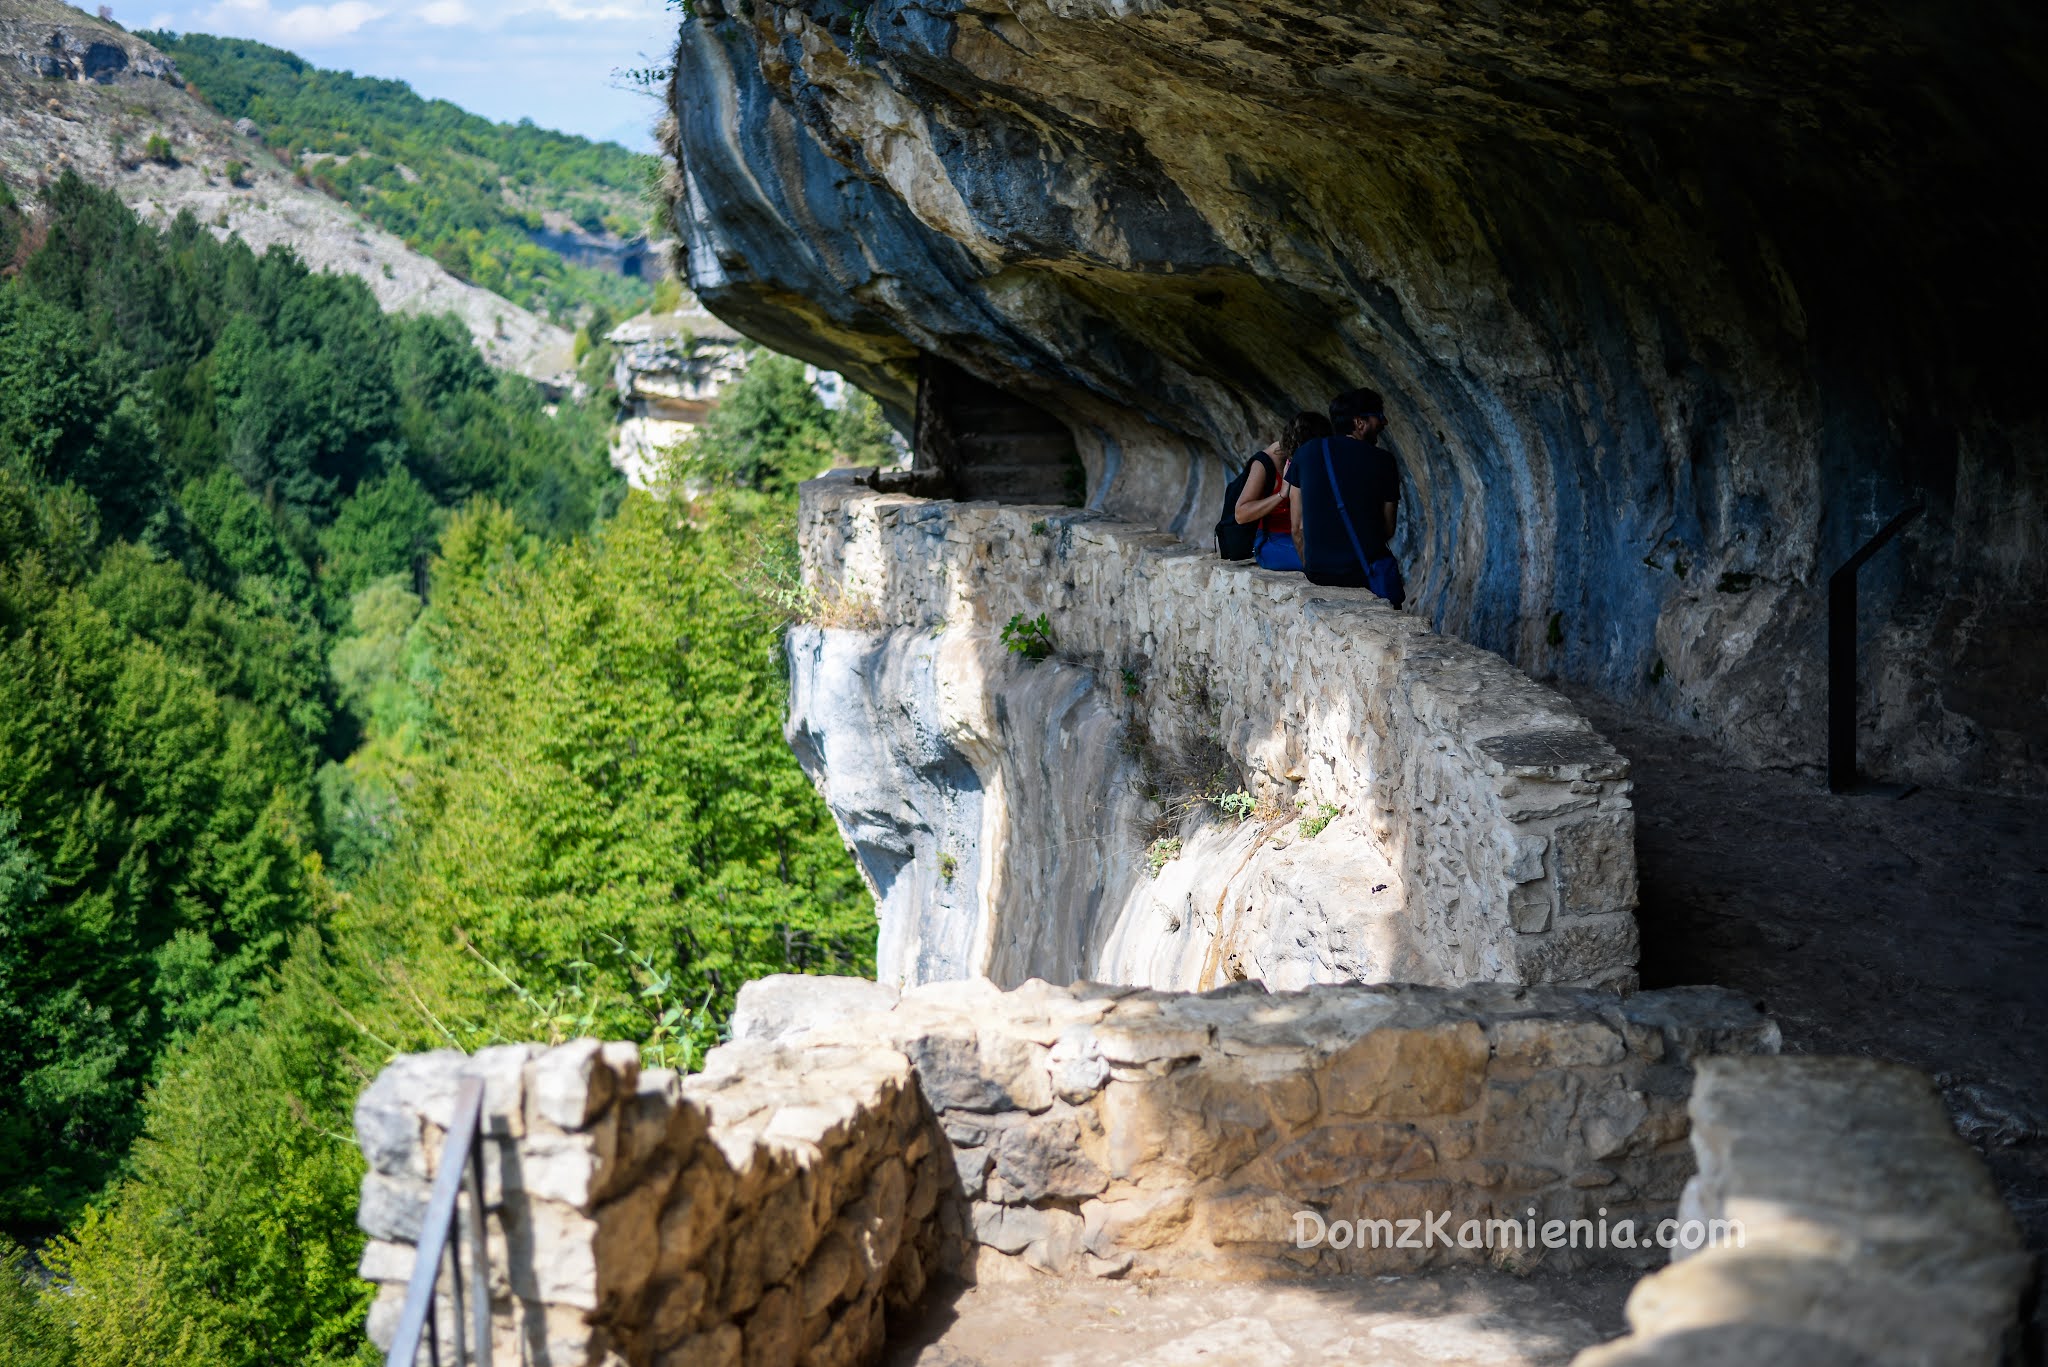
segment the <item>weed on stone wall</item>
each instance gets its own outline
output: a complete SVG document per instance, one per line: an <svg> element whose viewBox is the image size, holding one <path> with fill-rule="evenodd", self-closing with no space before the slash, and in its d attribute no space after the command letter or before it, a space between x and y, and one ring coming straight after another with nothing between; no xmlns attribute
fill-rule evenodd
<svg viewBox="0 0 2048 1367"><path fill-rule="evenodd" d="M1318 807L1304 800L1302 804L1303 811L1311 813L1302 818L1301 832L1303 839L1313 839L1341 814L1341 809L1331 804L1322 804Z"/></svg>
<svg viewBox="0 0 2048 1367"><path fill-rule="evenodd" d="M1055 649L1049 618L1043 612L1035 618L1027 619L1020 613L1013 616L1001 630L1001 641L1010 653L1022 656L1029 662L1036 663L1049 657Z"/></svg>

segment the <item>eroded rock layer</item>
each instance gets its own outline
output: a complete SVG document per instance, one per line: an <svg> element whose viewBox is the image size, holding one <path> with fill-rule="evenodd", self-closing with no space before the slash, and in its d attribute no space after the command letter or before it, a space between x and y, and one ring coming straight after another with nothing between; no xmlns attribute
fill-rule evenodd
<svg viewBox="0 0 2048 1367"><path fill-rule="evenodd" d="M1229 468L1288 414L1359 382L1386 389L1409 496L1399 552L1434 623L1542 673L1580 681L1715 733L1760 763L1816 762L1822 749L1824 577L1890 515L1917 500L1928 510L1865 575L1865 761L1880 773L2034 787L2048 775L2048 430L2029 337L2044 298L2041 261L2018 203L2043 172L2042 14L2016 0L1733 11L1701 2L1613 7L1355 4L1333 13L1280 0L1169 5L1145 0L698 1L676 52L673 194L692 284L714 311L761 340L845 372L908 419L921 352L941 357L1052 411L1074 429L1095 506L1201 539Z"/></svg>

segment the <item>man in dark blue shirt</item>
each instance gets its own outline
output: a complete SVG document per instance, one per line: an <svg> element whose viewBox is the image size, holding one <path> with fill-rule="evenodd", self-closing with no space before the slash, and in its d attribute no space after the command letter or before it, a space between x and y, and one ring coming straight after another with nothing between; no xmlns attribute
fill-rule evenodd
<svg viewBox="0 0 2048 1367"><path fill-rule="evenodd" d="M1401 476L1393 456L1377 444L1386 423L1383 401L1378 392L1359 388L1336 396L1328 408L1335 437L1308 442L1294 452L1289 477L1290 507L1308 580L1319 585L1367 587L1399 608L1405 596L1399 569L1387 549L1396 527Z"/></svg>

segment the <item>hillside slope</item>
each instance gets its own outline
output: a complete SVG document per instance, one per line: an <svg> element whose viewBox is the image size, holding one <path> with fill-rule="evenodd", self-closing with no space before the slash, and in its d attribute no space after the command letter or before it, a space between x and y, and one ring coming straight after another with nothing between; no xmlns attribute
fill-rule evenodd
<svg viewBox="0 0 2048 1367"><path fill-rule="evenodd" d="M458 315L492 364L541 378L560 374L570 366L569 333L498 295L462 280L347 206L296 182L274 157L187 90L175 63L149 44L72 7L49 0L0 0L0 176L29 204L67 167L112 190L146 219L162 224L187 210L221 236L232 231L258 251L285 244L313 269L349 274L365 280L385 310Z"/></svg>
<svg viewBox="0 0 2048 1367"><path fill-rule="evenodd" d="M557 321L579 320L594 305L616 316L643 308L659 266L647 241L648 205L644 193L655 159L620 147L522 123L497 124L446 101L425 99L402 82L321 69L292 53L245 39L145 31L141 35L174 60L189 87L316 187L344 201L458 275Z"/></svg>

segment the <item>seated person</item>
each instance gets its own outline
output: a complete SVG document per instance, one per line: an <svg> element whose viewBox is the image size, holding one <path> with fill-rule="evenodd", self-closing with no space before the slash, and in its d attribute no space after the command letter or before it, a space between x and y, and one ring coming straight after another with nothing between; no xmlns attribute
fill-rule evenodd
<svg viewBox="0 0 2048 1367"><path fill-rule="evenodd" d="M1307 442L1330 434L1329 422L1319 413L1300 413L1290 422L1280 438L1254 457L1234 513L1239 525L1259 525L1254 544L1254 560L1262 567L1273 570L1298 572L1303 568L1294 546L1285 467L1277 463Z"/></svg>
<svg viewBox="0 0 2048 1367"><path fill-rule="evenodd" d="M1377 444L1386 423L1381 396L1374 390L1358 389L1342 393L1330 402L1330 419L1335 435L1305 444L1294 452L1287 477L1292 523L1308 580L1319 585L1367 587L1399 609L1406 597L1400 569L1387 548L1396 530L1401 475L1392 455Z"/></svg>

